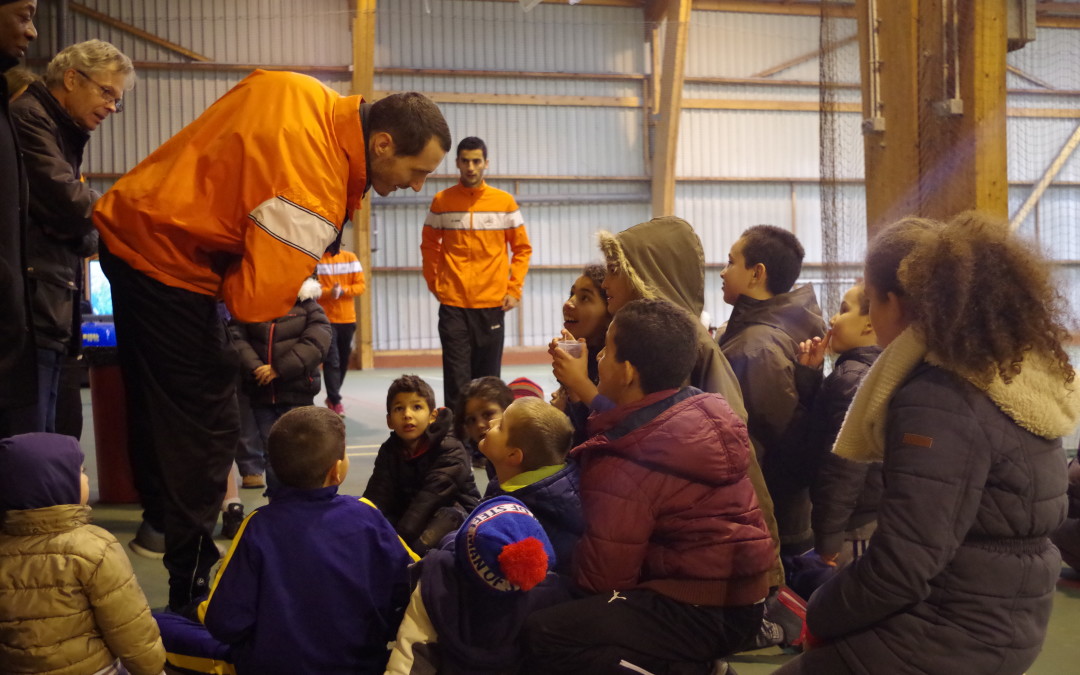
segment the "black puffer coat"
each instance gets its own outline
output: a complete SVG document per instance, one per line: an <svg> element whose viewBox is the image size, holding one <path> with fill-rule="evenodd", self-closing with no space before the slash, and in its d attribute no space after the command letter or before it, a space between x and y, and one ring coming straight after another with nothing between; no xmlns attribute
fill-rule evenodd
<svg viewBox="0 0 1080 675"><path fill-rule="evenodd" d="M427 428L423 441L425 449L416 455L409 456L401 439L393 432L379 449L372 473L363 495L376 505L406 543L413 547L426 548L417 541L428 525L441 507L457 507L465 517L479 502L479 494L473 477L471 461L462 443L449 433L453 426L453 414L448 408L440 408L436 418Z"/></svg>
<svg viewBox="0 0 1080 675"><path fill-rule="evenodd" d="M973 385L942 369L922 363L897 391L888 404L883 471L885 490L878 516L878 527L867 552L811 596L806 625L815 636L832 642L855 673L953 673L1021 674L1036 660L1045 636L1062 559L1046 537L1066 518L1066 474L1061 439L1050 440L1026 431ZM1052 402L1053 392L1031 391L1029 408Z"/></svg>
<svg viewBox="0 0 1080 675"><path fill-rule="evenodd" d="M320 366L329 348L331 337L331 326L324 312L308 292L300 298L289 313L272 321L259 323L232 323L231 330L241 361L242 383L250 397L252 406L261 407L278 404L295 406L312 405L314 397L321 390ZM253 370L265 364L270 364L279 375L268 384L261 386L254 381ZM314 289L317 297L318 282L314 282Z"/></svg>
<svg viewBox="0 0 1080 675"><path fill-rule="evenodd" d="M31 287L32 315L38 347L60 352L77 353L82 339L73 339L81 320L78 298L82 285L83 258L97 252L97 234L91 219L92 207L100 195L81 180L80 168L89 133L79 127L41 81L31 84L23 95L11 105L11 113L16 126L29 180L29 220L27 232L27 275Z"/></svg>
<svg viewBox="0 0 1080 675"><path fill-rule="evenodd" d="M845 532L875 521L883 487L880 462L857 462L830 453L857 388L882 349L876 345L848 350L838 358L831 373L822 384L812 407L808 457L813 464L800 469L811 481L812 523L817 553L825 555L838 553L842 547Z"/></svg>

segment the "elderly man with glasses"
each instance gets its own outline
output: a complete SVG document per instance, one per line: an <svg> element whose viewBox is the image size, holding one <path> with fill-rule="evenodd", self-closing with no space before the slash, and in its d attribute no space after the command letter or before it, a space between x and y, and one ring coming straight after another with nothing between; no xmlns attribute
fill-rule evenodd
<svg viewBox="0 0 1080 675"><path fill-rule="evenodd" d="M97 237L91 217L93 206L100 195L86 183L80 173L84 148L92 133L109 115L123 110L123 94L134 85L134 69L130 59L112 45L96 39L68 46L48 63L44 80L35 82L10 106L29 179L29 219L26 242L27 270L38 365L38 392L36 412L27 423L33 426L20 431L56 431L56 407L61 370L66 357L77 353L81 344L80 300L84 257L96 253Z"/></svg>

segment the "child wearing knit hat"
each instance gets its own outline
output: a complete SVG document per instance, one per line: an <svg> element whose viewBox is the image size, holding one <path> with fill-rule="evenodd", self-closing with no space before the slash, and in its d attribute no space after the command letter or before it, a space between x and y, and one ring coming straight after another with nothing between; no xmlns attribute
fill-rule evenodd
<svg viewBox="0 0 1080 675"><path fill-rule="evenodd" d="M386 672L395 675L424 672L484 674L515 671L523 655L517 637L528 613L566 599L565 593L550 572L557 559L551 543L535 516L522 502L507 495L481 502L458 531L453 541L430 553L419 563L419 581L400 627Z"/></svg>

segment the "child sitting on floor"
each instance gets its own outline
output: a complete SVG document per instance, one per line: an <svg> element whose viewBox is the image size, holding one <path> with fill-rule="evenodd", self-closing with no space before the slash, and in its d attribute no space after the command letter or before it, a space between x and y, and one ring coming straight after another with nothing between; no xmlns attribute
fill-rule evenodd
<svg viewBox="0 0 1080 675"><path fill-rule="evenodd" d="M437 545L443 536L457 529L480 499L472 473L470 461L462 444L450 434L454 418L448 409L434 409L434 390L416 375L404 375L392 382L387 395L387 425L392 430L389 439L380 447L364 496L377 506L405 541L420 554Z"/></svg>
<svg viewBox="0 0 1080 675"><path fill-rule="evenodd" d="M461 391L458 398L459 407L456 413L457 435L465 445L475 466L485 468L489 481L495 480L495 473L479 450L479 443L490 427L502 416L503 412L516 398L514 392L499 378L492 375L471 380Z"/></svg>
<svg viewBox="0 0 1080 675"><path fill-rule="evenodd" d="M518 639L521 626L529 612L567 599L557 585L542 584L557 559L544 529L522 502L506 495L480 503L450 543L432 552L419 563L419 581L402 622L387 669L389 675L417 675L423 673L491 675L516 672L523 653Z"/></svg>
<svg viewBox="0 0 1080 675"><path fill-rule="evenodd" d="M209 598L198 608L202 625L175 614L156 614L171 664L178 672L224 673L263 675L306 673L382 673L388 657L386 645L394 636L409 594L408 564L415 559L383 516L369 502L337 493L348 472L344 423L333 410L314 406L294 409L283 415L271 430L267 447L270 463L281 485L269 505L258 508L246 518L214 581Z"/></svg>
<svg viewBox="0 0 1080 675"><path fill-rule="evenodd" d="M157 629L129 561L113 534L90 523L89 480L82 470L83 454L77 441L70 436L48 433L33 433L0 439L0 561L0 651L0 671L7 673L76 673L150 675L162 672L166 655Z"/></svg>

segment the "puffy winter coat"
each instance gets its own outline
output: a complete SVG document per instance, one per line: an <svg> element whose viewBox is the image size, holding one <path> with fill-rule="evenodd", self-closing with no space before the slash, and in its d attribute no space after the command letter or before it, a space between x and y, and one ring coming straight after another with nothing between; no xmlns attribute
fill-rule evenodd
<svg viewBox="0 0 1080 675"><path fill-rule="evenodd" d="M867 552L819 589L808 602L807 625L816 636L833 642L855 673L970 673L1020 674L1034 662L1043 642L1062 560L1046 536L1064 520L1066 509L1066 472L1060 439L1048 439L1025 430L1016 420L1028 422L1034 409L1049 407L1057 392L1041 387L1025 391L1019 377L1004 389L1016 388L1019 402L1008 415L983 392L961 378L938 367L921 364L888 401L883 472L885 491L878 514L878 525Z"/></svg>
<svg viewBox="0 0 1080 675"><path fill-rule="evenodd" d="M480 501L472 472L471 462L463 445L449 433L453 426L453 415L449 409L442 408L426 431L418 454L409 456L401 439L393 432L379 449L371 476L362 496L376 505L406 543L412 547L441 507L459 507L466 516Z"/></svg>
<svg viewBox="0 0 1080 675"><path fill-rule="evenodd" d="M90 508L71 504L6 512L0 534L0 670L6 674L33 673L40 675L85 675L104 669L118 658L133 675L154 675L164 668L165 654L157 627L127 557L114 535L90 523Z"/></svg>
<svg viewBox="0 0 1080 675"><path fill-rule="evenodd" d="M576 461L570 459L565 467L554 474L510 492L497 488L484 497L488 498L502 494L509 495L521 501L531 510L549 538L556 555L556 573L571 575L574 550L585 528L580 491L580 471Z"/></svg>
<svg viewBox="0 0 1080 675"><path fill-rule="evenodd" d="M869 346L848 350L838 358L831 373L822 384L813 404L806 456L810 463L790 467L811 481L812 520L816 550L823 555L837 554L842 547L845 532L875 521L883 488L880 462L857 462L831 453L831 449L859 385L882 349L878 346Z"/></svg>
<svg viewBox="0 0 1080 675"><path fill-rule="evenodd" d="M30 184L29 221L27 236L28 277L31 281L32 313L38 347L60 352L68 351L75 353L81 345L81 334L74 329L82 324L78 298L82 283L83 258L96 252L97 236L91 217L93 206L99 196L80 176L84 148L91 135L78 125L41 81L31 84L23 95L12 104L11 113L16 125Z"/></svg>
<svg viewBox="0 0 1080 675"><path fill-rule="evenodd" d="M581 489L586 528L575 555L575 579L582 588L595 593L646 587L680 602L711 606L741 606L755 603L767 597L775 551L747 473L751 450L745 426L722 397L690 388L656 392L634 404L609 410L592 418L590 428L596 435L571 453L581 463Z"/></svg>
<svg viewBox="0 0 1080 675"><path fill-rule="evenodd" d="M253 406L258 407L281 404L298 406L311 405L321 386L319 367L329 349L331 334L330 324L321 307L313 298L318 296L318 282L304 286L312 290L297 302L289 313L272 321L261 323L233 323L231 329L242 364L243 383ZM258 385L251 372L265 364L271 365L279 376L266 385Z"/></svg>

